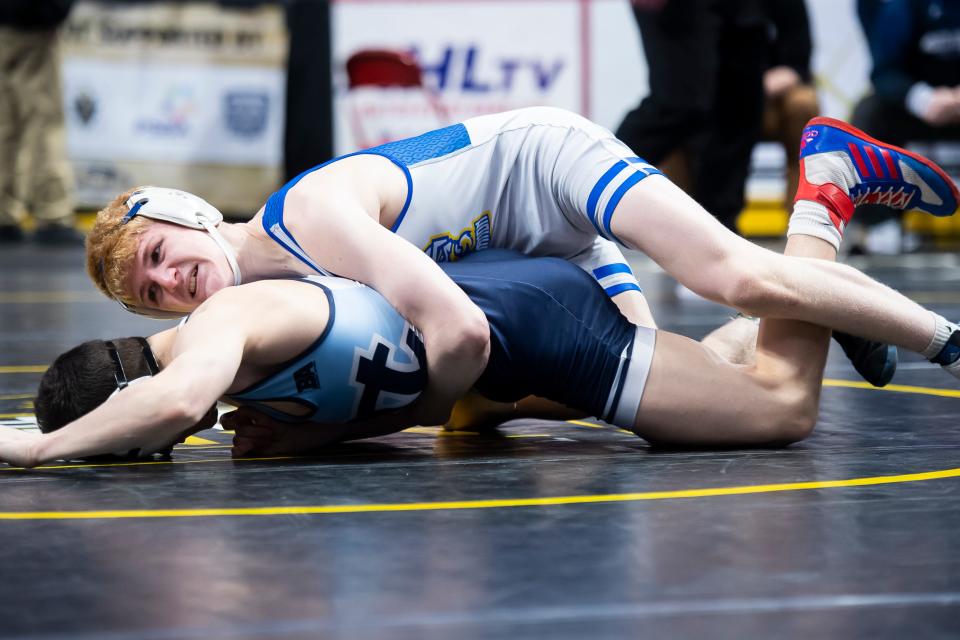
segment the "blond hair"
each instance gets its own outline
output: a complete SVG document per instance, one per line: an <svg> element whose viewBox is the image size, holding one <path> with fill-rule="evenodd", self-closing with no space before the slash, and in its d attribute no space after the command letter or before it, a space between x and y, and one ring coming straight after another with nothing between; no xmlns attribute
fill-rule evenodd
<svg viewBox="0 0 960 640"><path fill-rule="evenodd" d="M139 238L147 227L153 221L141 216L137 216L126 223L121 222L129 211L126 202L134 192L145 187L136 187L118 195L105 207L98 212L94 225L86 239L86 264L87 272L98 288L107 296L133 306L135 302L127 290L126 285L131 273L139 244Z"/></svg>

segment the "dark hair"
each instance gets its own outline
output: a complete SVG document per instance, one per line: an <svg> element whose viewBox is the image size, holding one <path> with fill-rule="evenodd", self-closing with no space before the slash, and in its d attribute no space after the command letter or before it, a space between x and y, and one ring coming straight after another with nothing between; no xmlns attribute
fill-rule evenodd
<svg viewBox="0 0 960 640"><path fill-rule="evenodd" d="M144 338L130 337L110 341L92 340L81 344L60 355L42 376L34 405L40 431L46 433L56 430L91 411L104 402L118 387L116 358L111 353L111 342L114 347L127 381L150 374L153 355Z"/></svg>

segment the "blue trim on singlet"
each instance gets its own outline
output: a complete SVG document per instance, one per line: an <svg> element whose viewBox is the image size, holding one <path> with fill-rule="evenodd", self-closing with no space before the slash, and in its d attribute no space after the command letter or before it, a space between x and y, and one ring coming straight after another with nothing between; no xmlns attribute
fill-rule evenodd
<svg viewBox="0 0 960 640"><path fill-rule="evenodd" d="M642 289L636 283L621 283L623 284L614 285L610 287L604 288L605 293L610 297L617 295L626 291L634 290L642 293Z"/></svg>
<svg viewBox="0 0 960 640"><path fill-rule="evenodd" d="M621 171L627 167L627 161L620 160L608 169L595 184L588 197L587 206L587 214L588 218L595 228L598 234L605 237L603 231L596 218L596 210L599 199L603 191L609 184Z"/></svg>
<svg viewBox="0 0 960 640"><path fill-rule="evenodd" d="M413 187L412 177L408 165L443 156L465 147L472 143L466 128L462 123L428 132L419 136L389 143L337 157L305 171L288 182L269 197L265 206L262 222L263 228L271 238L312 269L324 274L330 274L311 259L306 259L294 251L280 238L271 232L271 227L276 223L302 253L307 254L293 235L285 226L283 220L283 207L287 192L307 175L342 159L359 155L379 155L391 161L404 172L407 185L407 195L400 213L390 230L395 232L400 225L409 208L412 199Z"/></svg>
<svg viewBox="0 0 960 640"><path fill-rule="evenodd" d="M632 271L628 265L624 263L613 263L592 270L593 275L598 280L619 273L626 273L632 275Z"/></svg>
<svg viewBox="0 0 960 640"><path fill-rule="evenodd" d="M363 150L334 158L303 172L288 182L269 197L265 205L262 225L268 236L306 265L319 273L327 275L334 275L324 269L311 259L305 258L288 246L286 242L271 231L272 225L277 224L303 254L308 255L284 223L283 218L284 201L288 191L307 175L342 159L364 154L379 155L389 160L403 170L406 178L408 187L406 200L403 212L405 212L412 196L412 179L408 168L398 159L386 153L370 150Z"/></svg>
<svg viewBox="0 0 960 640"><path fill-rule="evenodd" d="M614 240L622 245L627 246L613 234L610 224L614 210L622 197L631 187L650 175L663 174L653 167L652 170L638 169L617 189L606 206L602 221L597 214L597 205L604 190L623 170L627 169L629 164L649 164L642 157L634 156L620 160L610 167L599 179L589 194L587 204L587 216L599 234L607 239Z"/></svg>
<svg viewBox="0 0 960 640"><path fill-rule="evenodd" d="M617 205L628 190L648 176L648 174L638 171L627 178L616 190L608 202L604 211L604 216L602 221L602 225L607 232L609 238L615 240L622 245L625 244L612 232L611 225L612 217Z"/></svg>

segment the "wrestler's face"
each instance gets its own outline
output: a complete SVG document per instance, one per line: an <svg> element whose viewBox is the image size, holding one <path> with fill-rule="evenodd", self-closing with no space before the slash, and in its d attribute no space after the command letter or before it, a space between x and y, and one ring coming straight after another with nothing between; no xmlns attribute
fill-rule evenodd
<svg viewBox="0 0 960 640"><path fill-rule="evenodd" d="M141 307L177 312L190 312L217 291L234 283L233 275L224 253L207 232L164 222L155 222L147 227L142 234L127 283L127 291L137 303Z"/></svg>

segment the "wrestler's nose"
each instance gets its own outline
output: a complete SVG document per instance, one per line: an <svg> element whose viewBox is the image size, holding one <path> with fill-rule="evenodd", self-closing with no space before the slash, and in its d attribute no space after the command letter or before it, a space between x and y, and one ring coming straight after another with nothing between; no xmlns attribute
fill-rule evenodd
<svg viewBox="0 0 960 640"><path fill-rule="evenodd" d="M163 267L156 269L154 276L155 282L167 292L172 292L176 289L177 283L177 270L171 267Z"/></svg>

